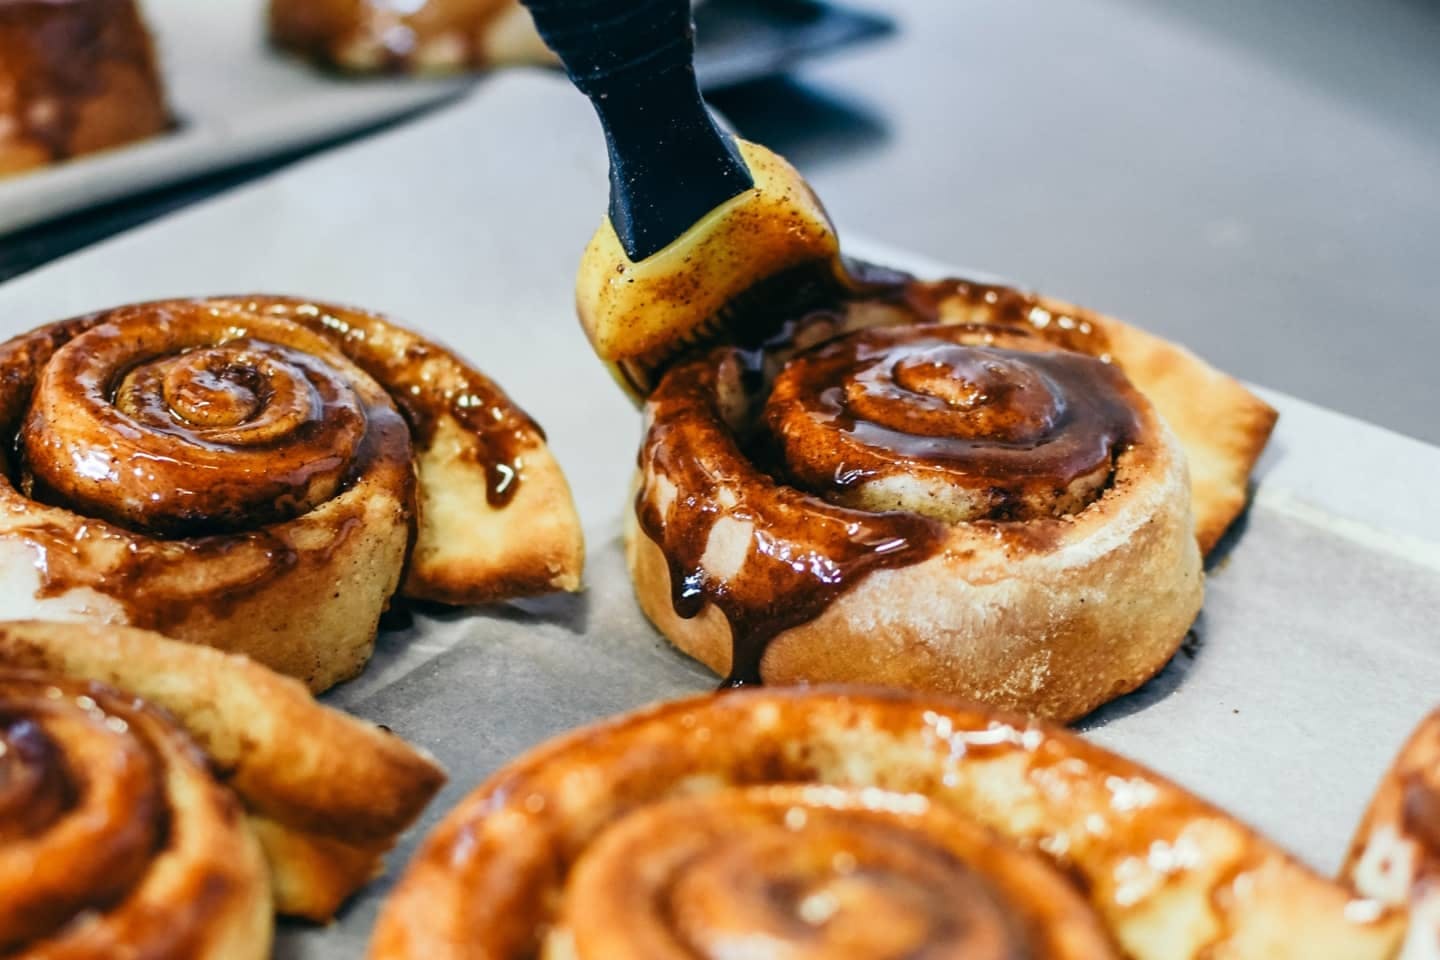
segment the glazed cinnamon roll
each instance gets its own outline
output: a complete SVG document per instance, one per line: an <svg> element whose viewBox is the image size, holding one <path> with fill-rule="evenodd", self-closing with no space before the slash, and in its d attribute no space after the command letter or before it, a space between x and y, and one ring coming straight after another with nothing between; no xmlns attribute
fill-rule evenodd
<svg viewBox="0 0 1440 960"><path fill-rule="evenodd" d="M627 555L642 610L673 643L737 685L764 682L876 682L952 693L1049 718L1072 719L1144 682L1169 660L1197 615L1203 592L1201 560L1244 505L1246 479L1274 423L1275 413L1243 387L1172 345L1087 310L1006 287L955 280L932 282L845 261L817 199L783 161L750 144L740 145L757 185L710 215L683 238L641 264L629 263L608 223L590 244L579 280L580 315L596 349L645 403L645 428Z"/></svg>
<svg viewBox="0 0 1440 960"><path fill-rule="evenodd" d="M550 63L554 59L541 40L527 10L516 0L421 0L400 4L379 0L270 0L268 17L271 43L327 67L350 72L451 72L518 63Z"/></svg>
<svg viewBox="0 0 1440 960"><path fill-rule="evenodd" d="M253 657L320 690L356 674L370 656L379 616L396 593L449 603L474 603L578 587L584 547L569 490L539 428L496 385L447 351L371 313L295 299L250 297L160 302L122 307L47 326L0 345L0 432L5 436L6 470L0 485L0 617L97 620L134 625Z"/></svg>
<svg viewBox="0 0 1440 960"><path fill-rule="evenodd" d="M848 957L1301 958L1386 959L1400 941L1404 919L1311 872L1237 821L1147 770L1055 729L933 698L836 690L734 692L658 706L553 741L500 771L455 809L426 840L380 917L370 951L371 960L544 957L559 960L800 956Z"/></svg>
<svg viewBox="0 0 1440 960"><path fill-rule="evenodd" d="M268 956L273 922L270 894L260 850L232 795L213 780L205 758L166 714L109 687L52 674L15 669L0 662L0 956L20 958L78 958L146 957L203 960L260 960Z"/></svg>
<svg viewBox="0 0 1440 960"><path fill-rule="evenodd" d="M0 176L153 136L167 129L171 122L151 40L134 0L5 0L0 3Z"/></svg>
<svg viewBox="0 0 1440 960"><path fill-rule="evenodd" d="M384 855L444 783L444 774L431 757L382 729L316 703L302 686L243 657L169 640L150 632L120 627L40 622L0 623L0 671L19 672L65 689L86 684L122 692L124 704L140 699L165 711L168 727L183 729L207 758L215 779L237 795L267 861L276 911L319 921L328 920L344 900L379 872ZM32 801L25 793L12 809L23 813ZM4 809L5 776L0 776L0 809ZM237 813L226 806L229 827L234 829ZM100 716L97 726L116 726Z"/></svg>
<svg viewBox="0 0 1440 960"><path fill-rule="evenodd" d="M1343 873L1359 892L1382 903L1409 908L1410 924L1402 960L1432 960L1440 957L1440 712L1436 712L1421 725L1407 743L1383 781L1355 837Z"/></svg>

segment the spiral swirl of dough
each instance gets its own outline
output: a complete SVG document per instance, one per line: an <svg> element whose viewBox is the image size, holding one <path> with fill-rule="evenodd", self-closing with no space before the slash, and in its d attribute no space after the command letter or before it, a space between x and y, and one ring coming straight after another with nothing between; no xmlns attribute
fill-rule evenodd
<svg viewBox="0 0 1440 960"><path fill-rule="evenodd" d="M0 344L0 431L6 456L0 492L0 617L120 622L250 656L319 690L357 674L370 655L380 615L395 595L466 604L578 587L583 546L568 488L538 426L491 381L442 347L369 312L292 298L239 297L165 301L125 306L49 325Z"/></svg>
<svg viewBox="0 0 1440 960"><path fill-rule="evenodd" d="M932 698L816 688L732 692L667 704L574 732L503 768L447 816L426 841L380 916L370 960L545 957L552 960L772 957L819 958L1013 958L1388 957L1400 934L1399 918L1373 909L1363 916L1347 889L1312 873L1228 816L1151 773L1065 732Z"/></svg>
<svg viewBox="0 0 1440 960"><path fill-rule="evenodd" d="M272 906L266 872L257 844L233 796L216 783L203 756L165 715L103 686L0 667L0 951L4 956L258 958L268 955Z"/></svg>

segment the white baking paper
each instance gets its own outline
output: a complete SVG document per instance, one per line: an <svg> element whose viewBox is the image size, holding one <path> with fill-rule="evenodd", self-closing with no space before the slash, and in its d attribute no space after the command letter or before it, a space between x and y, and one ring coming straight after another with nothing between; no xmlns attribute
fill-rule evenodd
<svg viewBox="0 0 1440 960"><path fill-rule="evenodd" d="M327 701L382 723L438 754L453 780L392 858L390 873L360 896L328 930L284 925L278 956L340 959L359 955L381 899L425 829L493 769L551 734L652 700L711 689L716 679L669 647L638 614L621 560L617 537L638 438L638 416L593 357L573 317L572 282L578 255L603 211L606 191L603 143L587 103L555 77L518 71L483 81L466 102L117 238L0 287L0 334L82 311L143 298L253 291L287 292L352 302L391 313L453 345L500 381L544 426L572 484L590 543L585 593L486 609L416 614L412 626L383 633L377 658L365 675L327 696ZM1431 491L1440 474L1440 450L1283 396L1266 393L1283 417L1259 472L1256 503L1220 552L1194 642L1153 682L1083 724L1089 735L1158 769L1243 816L1321 869L1335 868L1373 785L1407 731L1440 696L1440 516ZM849 239L852 251L929 272L940 268Z"/></svg>

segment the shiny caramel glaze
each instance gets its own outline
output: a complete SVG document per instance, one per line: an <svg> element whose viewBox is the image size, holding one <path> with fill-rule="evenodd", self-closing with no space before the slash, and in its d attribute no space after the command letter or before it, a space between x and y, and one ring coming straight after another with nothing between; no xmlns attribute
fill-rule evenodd
<svg viewBox="0 0 1440 960"><path fill-rule="evenodd" d="M0 175L152 136L171 126L154 52L134 0L5 0L0 3Z"/></svg>
<svg viewBox="0 0 1440 960"><path fill-rule="evenodd" d="M669 566L672 603L679 616L691 618L711 603L723 611L731 627L733 652L727 686L759 683L761 662L770 640L786 628L812 620L837 596L871 570L910 564L929 556L944 539L941 524L926 517L906 512L871 513L839 506L773 479L749 457L738 439L746 429L740 418L749 402L739 397L742 361L732 351L672 369L649 399L650 425L641 454L644 480L634 505L642 531L662 548ZM741 533L743 558L720 569L709 551L716 525L729 514L751 520L759 537ZM721 512L706 494L721 484L731 500Z"/></svg>
<svg viewBox="0 0 1440 960"><path fill-rule="evenodd" d="M640 528L667 558L674 612L688 620L713 603L729 621L733 648L727 685L757 684L768 644L783 631L812 620L872 571L925 562L946 544L948 523L980 524L1015 548L1039 553L1055 547L1057 527L1032 521L1077 513L1106 494L1122 452L1138 470L1155 440L1148 403L1104 356L1104 336L1093 328L1038 326L1018 303L998 313L1009 325L942 317L940 304L964 295L995 305L999 288L919 283L898 275L882 286L870 270L866 298L832 303L780 324L764 343L723 347L671 367L648 398L636 512Z"/></svg>
<svg viewBox="0 0 1440 960"><path fill-rule="evenodd" d="M216 305L177 303L111 311L55 350L36 371L27 415L17 430L21 487L26 493L139 532L175 537L225 533L288 520L329 500L374 462L406 463L412 458L409 436L387 392L353 365L331 342L293 324Z"/></svg>
<svg viewBox="0 0 1440 960"><path fill-rule="evenodd" d="M0 559L34 568L36 603L8 614L119 621L246 653L319 689L357 673L369 653L380 613L401 585L411 596L474 603L578 584L579 535L567 489L537 427L496 385L442 347L365 311L291 298L249 296L136 304L52 324L0 345L0 428L7 454L0 498ZM508 511L521 502L532 525L538 508L576 529L561 548L534 550L504 534Z"/></svg>
<svg viewBox="0 0 1440 960"><path fill-rule="evenodd" d="M247 310L297 323L334 341L346 355L386 389L410 425L419 480L418 524L402 590L409 597L450 604L477 604L580 588L584 556L583 537L568 484L540 429L494 382L447 349L384 318L362 310L290 298L246 296L227 299Z"/></svg>
<svg viewBox="0 0 1440 960"><path fill-rule="evenodd" d="M0 666L0 940L0 955L90 958L259 958L269 955L270 892L257 847L233 797L214 782L203 757L167 716L136 700L104 686Z"/></svg>
<svg viewBox="0 0 1440 960"><path fill-rule="evenodd" d="M1353 840L1341 875L1362 893L1389 905L1408 908L1410 923L1402 955L1405 960L1433 960L1440 957L1440 711L1425 719L1406 743L1380 785Z"/></svg>
<svg viewBox="0 0 1440 960"><path fill-rule="evenodd" d="M383 0L269 0L268 17L270 39L275 45L330 68L361 72L447 72L515 62L547 63L552 59L523 7L515 0L419 0L401 5Z"/></svg>
<svg viewBox="0 0 1440 960"><path fill-rule="evenodd" d="M1379 960L1393 955L1404 919L1309 871L1243 825L1152 773L1061 730L933 697L815 688L727 693L658 706L551 741L502 769L458 806L427 839L380 917L369 955L373 960L542 957L571 960L733 957L750 937L786 957L1077 957Z"/></svg>
<svg viewBox="0 0 1440 960"><path fill-rule="evenodd" d="M766 404L765 421L788 481L832 501L874 508L877 500L948 520L1013 520L1075 512L1087 505L1108 481L1117 452L1140 436L1136 392L1115 367L1077 353L1056 350L1035 337L987 328L932 324L857 332L794 358L776 378ZM886 493L886 481L898 477L924 491ZM964 491L959 498L948 496L950 486Z"/></svg>
<svg viewBox="0 0 1440 960"><path fill-rule="evenodd" d="M252 311L300 324L334 341L339 349L383 386L404 415L419 446L428 447L434 439L438 422L447 415L461 426L465 434L464 458L483 466L487 482L486 497L492 506L501 507L512 501L523 482L522 455L546 438L539 425L514 403L498 385L445 348L416 335L379 316L361 310L291 298L248 296L228 299Z"/></svg>
<svg viewBox="0 0 1440 960"><path fill-rule="evenodd" d="M5 471L15 485L0 484L0 512L8 537L33 551L40 600L93 590L124 611L125 622L188 637L200 622L222 622L291 578L326 575L336 559L367 543L367 529L393 528L373 546L394 568L379 577L385 595L364 601L375 617L397 585L416 498L412 445L405 422L383 388L346 358L333 342L303 327L216 301L170 301L119 308L44 327L0 345L0 430L15 451ZM359 668L346 652L334 666L309 662L302 650L281 650L263 660L324 687ZM367 645L373 622L359 631Z"/></svg>

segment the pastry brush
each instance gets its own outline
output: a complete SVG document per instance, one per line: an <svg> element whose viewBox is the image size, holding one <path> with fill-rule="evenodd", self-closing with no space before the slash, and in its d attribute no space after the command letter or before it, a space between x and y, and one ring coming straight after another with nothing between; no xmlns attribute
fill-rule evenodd
<svg viewBox="0 0 1440 960"><path fill-rule="evenodd" d="M715 121L702 100L694 72L694 32L689 0L525 0L545 41L558 54L575 86L590 99L604 129L610 162L609 212L584 254L577 279L577 304L583 326L597 353L634 397L646 395L669 360L698 343L763 337L764 321L828 288L852 283L840 257L838 237L817 197L789 163L763 147L731 137ZM737 304L764 302L769 310L739 310Z"/></svg>

